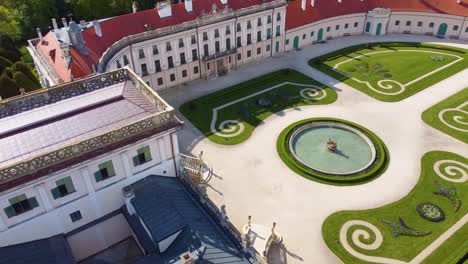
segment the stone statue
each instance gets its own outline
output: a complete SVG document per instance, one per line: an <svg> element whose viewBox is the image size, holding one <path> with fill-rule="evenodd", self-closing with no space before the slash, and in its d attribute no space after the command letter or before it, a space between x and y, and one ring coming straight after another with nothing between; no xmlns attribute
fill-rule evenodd
<svg viewBox="0 0 468 264"><path fill-rule="evenodd" d="M327 144L327 148L329 151L334 152L337 150L337 145L336 141L330 138L329 137Z"/></svg>

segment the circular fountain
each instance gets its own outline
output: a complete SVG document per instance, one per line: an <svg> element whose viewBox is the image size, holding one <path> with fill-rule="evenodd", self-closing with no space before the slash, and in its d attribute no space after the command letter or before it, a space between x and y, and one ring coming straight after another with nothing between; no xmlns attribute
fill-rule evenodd
<svg viewBox="0 0 468 264"><path fill-rule="evenodd" d="M378 137L368 130L350 122L344 120L323 118L321 119L311 119L305 120L295 123L287 128L280 136L278 144L278 150L282 159L285 161L287 165L304 176L317 178L321 181L325 181L339 184L341 183L346 184L366 182L371 178L375 178L377 174L381 174L386 167L387 155L386 148Z"/></svg>

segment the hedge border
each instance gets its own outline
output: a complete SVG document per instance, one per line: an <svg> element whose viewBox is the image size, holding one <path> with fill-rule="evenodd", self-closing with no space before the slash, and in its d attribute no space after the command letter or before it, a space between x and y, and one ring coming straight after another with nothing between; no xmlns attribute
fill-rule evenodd
<svg viewBox="0 0 468 264"><path fill-rule="evenodd" d="M277 151L279 156L289 168L298 174L308 179L321 183L342 186L356 185L366 183L377 178L385 172L389 164L390 156L387 148L381 139L371 131L355 123L346 120L326 117L320 117L301 120L294 123L285 128L280 134L277 140ZM376 150L376 159L371 167L353 176L334 176L309 169L296 161L289 149L289 139L293 132L297 129L308 123L315 122L323 122L321 121L337 122L345 124L357 129L367 135L371 139L375 146Z"/></svg>

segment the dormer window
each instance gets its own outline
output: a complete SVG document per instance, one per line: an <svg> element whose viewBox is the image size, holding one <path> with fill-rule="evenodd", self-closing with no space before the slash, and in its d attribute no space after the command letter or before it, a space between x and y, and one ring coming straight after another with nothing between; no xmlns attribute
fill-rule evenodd
<svg viewBox="0 0 468 264"><path fill-rule="evenodd" d="M153 55L158 55L159 53L158 46L157 45L153 45L152 50L153 48Z"/></svg>
<svg viewBox="0 0 468 264"><path fill-rule="evenodd" d="M98 171L94 173L95 178L96 182L98 182L103 181L116 175L115 172L112 160L108 161L107 161L98 165Z"/></svg>
<svg viewBox="0 0 468 264"><path fill-rule="evenodd" d="M133 163L135 167L143 164L148 162L152 160L150 148L149 146L145 146L145 147L140 148L137 150L137 154L134 158L133 156Z"/></svg>
<svg viewBox="0 0 468 264"><path fill-rule="evenodd" d="M35 197L29 198L24 194L20 195L12 198L8 200L10 204L11 205L3 209L8 218L10 218L27 212L30 211L39 206L37 201Z"/></svg>
<svg viewBox="0 0 468 264"><path fill-rule="evenodd" d="M145 54L143 49L139 49L139 59L141 59L145 58Z"/></svg>
<svg viewBox="0 0 468 264"><path fill-rule="evenodd" d="M166 42L166 51L171 51L172 49L170 42Z"/></svg>
<svg viewBox="0 0 468 264"><path fill-rule="evenodd" d="M51 193L54 199L58 199L62 197L64 197L75 192L76 191L72 180L69 176L55 182L57 187L52 189Z"/></svg>

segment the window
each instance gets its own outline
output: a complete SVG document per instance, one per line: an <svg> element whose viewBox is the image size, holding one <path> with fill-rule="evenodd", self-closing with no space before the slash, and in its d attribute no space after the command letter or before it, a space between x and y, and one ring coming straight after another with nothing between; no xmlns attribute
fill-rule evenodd
<svg viewBox="0 0 468 264"><path fill-rule="evenodd" d="M72 222L74 222L78 221L82 219L82 216L80 211L76 211L74 212L69 215Z"/></svg>
<svg viewBox="0 0 468 264"><path fill-rule="evenodd" d="M400 25L400 21L398 20L395 21L395 26L399 26Z"/></svg>
<svg viewBox="0 0 468 264"><path fill-rule="evenodd" d="M346 29L350 28L349 27L349 24L347 22L344 27Z"/></svg>
<svg viewBox="0 0 468 264"><path fill-rule="evenodd" d="M194 61L198 59L197 54L197 49L192 49L192 60Z"/></svg>
<svg viewBox="0 0 468 264"><path fill-rule="evenodd" d="M231 48L231 43L230 38L227 38L226 41L226 50L230 50Z"/></svg>
<svg viewBox="0 0 468 264"><path fill-rule="evenodd" d="M271 28L268 28L267 31L267 40L271 39Z"/></svg>
<svg viewBox="0 0 468 264"><path fill-rule="evenodd" d="M139 49L139 59L141 59L145 58L145 54L143 49Z"/></svg>
<svg viewBox="0 0 468 264"><path fill-rule="evenodd" d="M261 31L258 31L257 34L257 42L260 42L262 39L261 35Z"/></svg>
<svg viewBox="0 0 468 264"><path fill-rule="evenodd" d="M220 52L220 45L219 41L216 41L215 44L215 52L218 53Z"/></svg>
<svg viewBox="0 0 468 264"><path fill-rule="evenodd" d="M68 195L75 192L76 191L73 184L71 177L68 176L55 182L57 187L53 188L51 191L51 193L54 199L56 199L67 196Z"/></svg>
<svg viewBox="0 0 468 264"><path fill-rule="evenodd" d="M365 32L370 32L371 23L369 22L366 23Z"/></svg>
<svg viewBox="0 0 468 264"><path fill-rule="evenodd" d="M187 70L182 70L182 76L183 78L187 77Z"/></svg>
<svg viewBox="0 0 468 264"><path fill-rule="evenodd" d="M228 59L228 63L231 63L232 61L231 56L229 56Z"/></svg>
<svg viewBox="0 0 468 264"><path fill-rule="evenodd" d="M340 28L339 24L338 26L337 24L335 27L335 30L339 30Z"/></svg>
<svg viewBox="0 0 468 264"><path fill-rule="evenodd" d="M278 13L277 14L276 20L279 21L281 20L281 15L282 14Z"/></svg>
<svg viewBox="0 0 468 264"><path fill-rule="evenodd" d="M210 63L207 63L207 69L210 70Z"/></svg>
<svg viewBox="0 0 468 264"><path fill-rule="evenodd" d="M199 70L198 66L195 66L193 69L194 74L198 74Z"/></svg>
<svg viewBox="0 0 468 264"><path fill-rule="evenodd" d="M178 44L179 48L183 48L184 46L184 42L182 38L180 38L178 42L179 42L179 46Z"/></svg>
<svg viewBox="0 0 468 264"><path fill-rule="evenodd" d="M257 55L260 55L261 53L261 48L259 48L261 47L257 48Z"/></svg>
<svg viewBox="0 0 468 264"><path fill-rule="evenodd" d="M166 42L166 51L171 51L172 49L170 42Z"/></svg>
<svg viewBox="0 0 468 264"><path fill-rule="evenodd" d="M38 203L35 197L29 198L27 198L25 194L23 194L12 198L8 200L11 206L7 206L4 210L4 211L8 218L9 218L22 214L31 210L37 207L38 207Z"/></svg>
<svg viewBox="0 0 468 264"><path fill-rule="evenodd" d="M411 26L411 21L406 21L406 26Z"/></svg>
<svg viewBox="0 0 468 264"><path fill-rule="evenodd" d="M158 86L163 85L163 81L162 77L161 77L157 79L157 84L160 85Z"/></svg>
<svg viewBox="0 0 468 264"><path fill-rule="evenodd" d="M424 22L419 21L417 24L418 27L422 27L423 23Z"/></svg>
<svg viewBox="0 0 468 264"><path fill-rule="evenodd" d="M251 38L251 34L249 34L251 33L247 34L247 45L250 45L252 43Z"/></svg>
<svg viewBox="0 0 468 264"><path fill-rule="evenodd" d="M331 31L331 27L327 27L327 30L325 31L330 32Z"/></svg>
<svg viewBox="0 0 468 264"><path fill-rule="evenodd" d="M280 26L276 26L276 37L280 36L281 32L281 31L280 28L281 30Z"/></svg>
<svg viewBox="0 0 468 264"><path fill-rule="evenodd" d="M145 146L143 147L138 149L137 151L137 155L132 158L133 162L133 163L135 167L143 164L152 160L150 148L149 146ZM173 81L173 75L175 74L171 74L170 77L171 81ZM162 78L161 80L161 85L162 83ZM174 75L174 79L175 81L175 77ZM158 83L159 85L159 80Z"/></svg>
<svg viewBox="0 0 468 264"><path fill-rule="evenodd" d="M310 37L313 37L314 36L314 32L313 30L310 34Z"/></svg>
<svg viewBox="0 0 468 264"><path fill-rule="evenodd" d="M146 76L148 75L148 71L146 63L142 64L141 65L142 76Z"/></svg>
<svg viewBox="0 0 468 264"><path fill-rule="evenodd" d="M249 49L247 52L247 56L248 58L251 57L251 51Z"/></svg>
<svg viewBox="0 0 468 264"><path fill-rule="evenodd" d="M275 44L275 52L279 52L280 44L278 40Z"/></svg>
<svg viewBox="0 0 468 264"><path fill-rule="evenodd" d="M191 45L196 44L196 37L197 36L193 35L191 37L191 44L193 44Z"/></svg>
<svg viewBox="0 0 468 264"><path fill-rule="evenodd" d="M157 45L153 45L152 50L153 48L153 55L158 55L159 53Z"/></svg>
<svg viewBox="0 0 468 264"><path fill-rule="evenodd" d="M302 39L306 39L306 34L303 34L302 37Z"/></svg>
<svg viewBox="0 0 468 264"><path fill-rule="evenodd" d="M285 45L289 45L289 39L286 39L285 44Z"/></svg>
<svg viewBox="0 0 468 264"><path fill-rule="evenodd" d="M225 31L225 35L230 35L231 31L230 33L230 27L228 26L226 26Z"/></svg>
<svg viewBox="0 0 468 264"><path fill-rule="evenodd" d="M241 38L239 35L237 38L237 47L241 47Z"/></svg>
<svg viewBox="0 0 468 264"><path fill-rule="evenodd" d="M174 82L176 78L175 79L175 74L170 74L170 81L173 82Z"/></svg>
<svg viewBox="0 0 468 264"><path fill-rule="evenodd" d="M267 24L270 24L272 21L271 15L268 15L267 20Z"/></svg>
<svg viewBox="0 0 468 264"><path fill-rule="evenodd" d="M124 65L128 65L129 63L128 59L126 55L123 56L123 61Z"/></svg>
<svg viewBox="0 0 468 264"><path fill-rule="evenodd" d="M161 65L160 60L155 60L155 71L156 73L161 72Z"/></svg>
<svg viewBox="0 0 468 264"><path fill-rule="evenodd" d="M465 28L465 33L468 33L468 27Z"/></svg>
<svg viewBox="0 0 468 264"><path fill-rule="evenodd" d="M433 28L434 27L434 23L432 22L430 23L429 24L429 28Z"/></svg>
<svg viewBox="0 0 468 264"><path fill-rule="evenodd" d="M180 58L181 64L186 64L186 62L185 53L183 52L181 53L180 54Z"/></svg>
<svg viewBox="0 0 468 264"><path fill-rule="evenodd" d="M207 32L203 32L203 41L207 41L208 39L208 33Z"/></svg>
<svg viewBox="0 0 468 264"><path fill-rule="evenodd" d="M236 31L239 32L241 31L241 25L239 22L237 25Z"/></svg>
<svg viewBox="0 0 468 264"><path fill-rule="evenodd" d="M258 18L257 21L257 26L262 26L262 22L261 18Z"/></svg>
<svg viewBox="0 0 468 264"><path fill-rule="evenodd" d="M219 30L217 29L215 29L215 38L219 38Z"/></svg>
<svg viewBox="0 0 468 264"><path fill-rule="evenodd" d="M238 53L237 56L237 60L241 60L241 53Z"/></svg>
<svg viewBox="0 0 468 264"><path fill-rule="evenodd" d="M247 21L247 29L251 29L252 25L251 26L251 21L249 21L251 20Z"/></svg>
<svg viewBox="0 0 468 264"><path fill-rule="evenodd" d="M458 31L459 27L458 25L454 25L453 27L453 31Z"/></svg>
<svg viewBox="0 0 468 264"><path fill-rule="evenodd" d="M174 67L173 58L174 57L170 56L168 58L168 68L170 69Z"/></svg>
<svg viewBox="0 0 468 264"><path fill-rule="evenodd" d="M268 44L266 47L266 51L269 52L270 52L271 48L272 47Z"/></svg>
<svg viewBox="0 0 468 264"><path fill-rule="evenodd" d="M116 66L119 70L121 67L121 65L119 60L117 60L116 62Z"/></svg>
<svg viewBox="0 0 468 264"><path fill-rule="evenodd" d="M115 172L113 165L112 160L108 161L107 161L98 165L98 171L94 173L94 175L96 182L99 182L107 179L116 175Z"/></svg>
<svg viewBox="0 0 468 264"><path fill-rule="evenodd" d="M357 28L359 24L358 22L355 22L354 25L355 28Z"/></svg>
<svg viewBox="0 0 468 264"><path fill-rule="evenodd" d="M208 56L209 54L209 48L208 44L204 44L204 56Z"/></svg>

